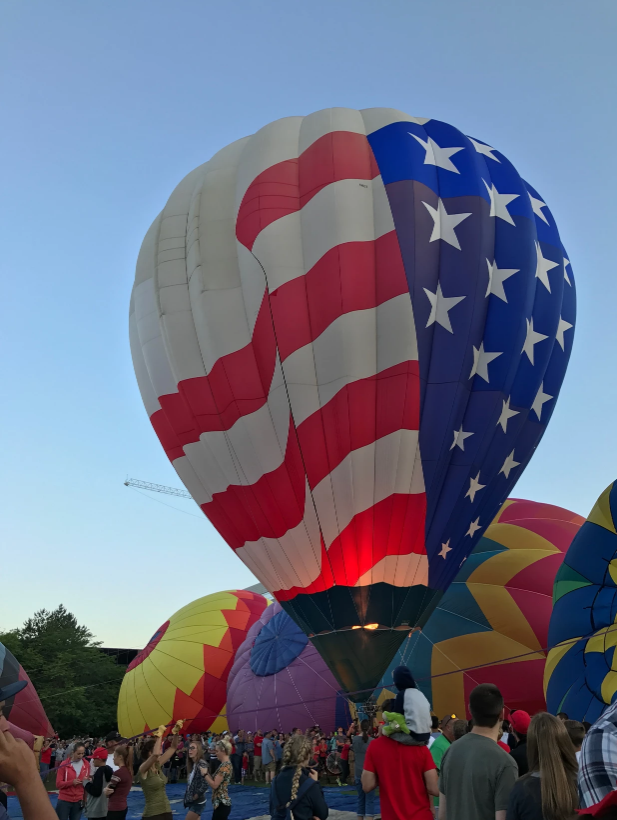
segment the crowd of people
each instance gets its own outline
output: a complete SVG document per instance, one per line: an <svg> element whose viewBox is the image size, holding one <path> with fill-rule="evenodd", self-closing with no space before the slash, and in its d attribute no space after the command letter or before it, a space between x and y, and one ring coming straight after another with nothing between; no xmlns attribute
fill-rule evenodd
<svg viewBox="0 0 617 820"><path fill-rule="evenodd" d="M372 820L377 816L376 795L378 788L382 820L572 820L582 814L617 819L617 702L593 726L543 712L531 716L523 710L512 710L504 721L504 701L497 686L481 683L470 694L468 706L471 721L451 713L438 720L406 667L395 671L398 696L382 705L380 720L354 720L348 728L325 734L318 725L286 734L275 731L206 733L181 736L178 730L169 734L162 728L147 736L125 741L116 731L103 738L48 739L41 748L38 773L35 756L24 742L0 730L0 780L10 783L17 793L25 820L126 819L128 794L134 784L141 786L144 802L143 817L152 820L172 820L172 810L166 790L167 783L186 780L184 802L185 820L199 820L210 799L215 820L228 820L232 805L231 785L257 781L270 786L270 812L274 820L314 820L326 820L329 812L322 787L325 777L340 784L352 780L357 790L358 820ZM55 810L51 805L44 783L53 769L58 796ZM0 820L7 817L0 795Z"/></svg>

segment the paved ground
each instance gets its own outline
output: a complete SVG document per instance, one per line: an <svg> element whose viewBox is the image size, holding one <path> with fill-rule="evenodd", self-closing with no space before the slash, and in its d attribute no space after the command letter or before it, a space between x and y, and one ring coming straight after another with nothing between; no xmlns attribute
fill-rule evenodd
<svg viewBox="0 0 617 820"><path fill-rule="evenodd" d="M262 786L231 786L232 808L230 820L269 820L270 815L266 813L269 805L269 790ZM345 786L324 789L332 820L355 820L356 794L354 786ZM185 817L186 812L183 806L185 784L169 784L167 790L174 817L180 819ZM141 820L144 802L141 789L135 787L129 796L129 810L126 820ZM9 797L9 817L15 820L23 817L16 797ZM211 803L202 815L203 820L210 820L212 815ZM53 793L50 797L54 806L57 796Z"/></svg>

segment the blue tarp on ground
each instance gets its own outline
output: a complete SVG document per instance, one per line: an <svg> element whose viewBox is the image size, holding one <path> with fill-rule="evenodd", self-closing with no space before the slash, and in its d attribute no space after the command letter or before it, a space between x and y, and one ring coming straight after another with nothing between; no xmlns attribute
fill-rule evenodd
<svg viewBox="0 0 617 820"><path fill-rule="evenodd" d="M230 786L230 794L232 801L232 811L229 820L243 820L268 813L269 803L269 789L264 787L238 786ZM330 808L346 811L356 811L356 794L353 786L324 788L327 803ZM186 811L183 807L183 799L185 791L185 784L168 784L167 793L170 800L173 814L179 818L184 818ZM137 820L142 817L142 813L144 802L142 793L140 789L134 789L129 795L127 820ZM23 817L16 797L9 797L9 817L15 820ZM209 799L207 807L202 816L206 820L210 820L213 811ZM51 795L52 803L56 803L56 795Z"/></svg>

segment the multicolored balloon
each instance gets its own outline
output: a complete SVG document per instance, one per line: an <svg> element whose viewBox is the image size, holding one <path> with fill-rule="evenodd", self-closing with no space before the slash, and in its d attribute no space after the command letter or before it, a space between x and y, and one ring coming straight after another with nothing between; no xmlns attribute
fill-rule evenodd
<svg viewBox="0 0 617 820"><path fill-rule="evenodd" d="M552 607L553 582L569 546L584 521L581 516L556 506L524 500L509 499L486 531L422 631L411 633L397 662L409 665L437 715L442 716L449 713L465 716L469 693L479 683L490 682L500 686L507 708L527 710L531 715L546 708L543 689L543 680L549 623ZM392 677L384 676L383 684L392 687Z"/></svg>
<svg viewBox="0 0 617 820"><path fill-rule="evenodd" d="M593 723L617 695L617 660L614 655L617 641L617 484L613 483L602 493L570 547L555 579L554 592L554 607L550 623L549 638L550 651L546 662L545 689L548 708L552 713L566 712L570 718Z"/></svg>
<svg viewBox="0 0 617 820"><path fill-rule="evenodd" d="M182 180L146 236L139 257L130 310L132 356L141 393L152 425L182 481L219 533L309 636L347 692L374 688L409 629L425 620L493 518L535 450L554 409L570 355L575 317L574 279L553 216L536 190L524 181L502 153L442 122L381 108L359 111L336 108L279 120L225 148Z"/></svg>
<svg viewBox="0 0 617 820"><path fill-rule="evenodd" d="M123 736L131 737L172 721L187 719L183 729L190 732L221 731L228 728L225 716L226 686L236 651L269 602L262 596L249 591L225 591L202 597L179 610L157 630L145 648L129 666L121 687L118 704L118 727Z"/></svg>
<svg viewBox="0 0 617 820"><path fill-rule="evenodd" d="M53 737L54 731L50 723L37 693L27 673L12 654L4 645L0 643L0 688L21 681L28 681L28 686L12 698L6 701L2 711L7 720L19 728L36 736Z"/></svg>
<svg viewBox="0 0 617 820"><path fill-rule="evenodd" d="M345 699L339 694L339 685L326 664L305 634L276 602L264 611L260 618L250 629L246 639L238 650L227 684L227 720L233 731L240 728L251 731L276 729L281 732L290 732L297 727L304 728L317 724L324 731L333 731L339 726L348 726L349 713Z"/></svg>

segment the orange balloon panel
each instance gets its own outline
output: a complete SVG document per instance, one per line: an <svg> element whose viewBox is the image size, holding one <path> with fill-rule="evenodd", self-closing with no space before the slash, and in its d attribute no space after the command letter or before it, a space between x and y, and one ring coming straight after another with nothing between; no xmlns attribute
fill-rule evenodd
<svg viewBox="0 0 617 820"><path fill-rule="evenodd" d="M193 732L221 731L227 727L225 712L227 678L237 649L268 603L262 595L247 591L224 591L205 596L183 607L158 629L144 649L129 666L120 690L118 706L118 723L120 732L127 737L138 735L159 725L186 718L185 730Z"/></svg>

